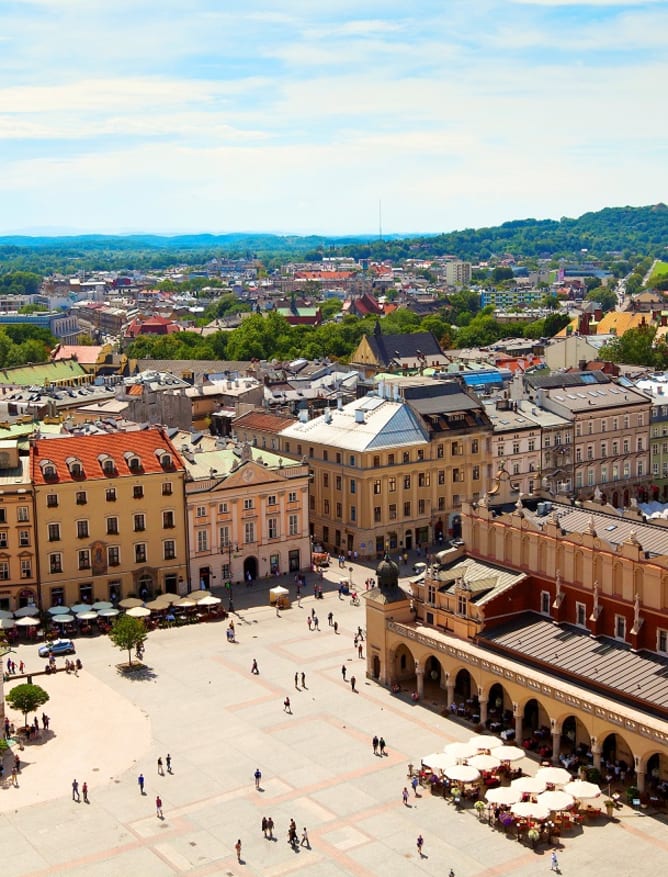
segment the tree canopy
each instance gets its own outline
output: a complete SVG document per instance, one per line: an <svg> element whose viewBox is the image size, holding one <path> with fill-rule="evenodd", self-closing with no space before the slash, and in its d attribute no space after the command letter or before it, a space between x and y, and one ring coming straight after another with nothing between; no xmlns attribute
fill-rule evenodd
<svg viewBox="0 0 668 877"><path fill-rule="evenodd" d="M115 621L109 633L109 637L113 644L119 649L128 651L128 664L132 666L132 651L143 644L147 637L147 633L146 628L142 620L125 614L118 617Z"/></svg>
<svg viewBox="0 0 668 877"><path fill-rule="evenodd" d="M44 689L37 685L25 683L11 688L6 694L5 699L13 708L18 710L24 715L24 725L27 725L27 718L28 714L35 711L49 701L50 696Z"/></svg>

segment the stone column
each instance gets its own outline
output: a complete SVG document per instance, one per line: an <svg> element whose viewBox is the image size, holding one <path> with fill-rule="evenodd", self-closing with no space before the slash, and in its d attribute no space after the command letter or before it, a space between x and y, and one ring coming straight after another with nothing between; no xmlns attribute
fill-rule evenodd
<svg viewBox="0 0 668 877"><path fill-rule="evenodd" d="M447 692L447 704L448 710L454 701L455 685L455 680L448 680L446 684Z"/></svg>
<svg viewBox="0 0 668 877"><path fill-rule="evenodd" d="M523 714L518 704L513 702L513 712L515 723L515 737L516 745L521 745L523 726Z"/></svg>
<svg viewBox="0 0 668 877"><path fill-rule="evenodd" d="M488 698L479 696L480 720L480 724L484 726L487 720Z"/></svg>
<svg viewBox="0 0 668 877"><path fill-rule="evenodd" d="M634 756L636 777L636 785L639 791L639 793L643 793L645 790L646 770L641 766L641 760L636 756Z"/></svg>
<svg viewBox="0 0 668 877"><path fill-rule="evenodd" d="M552 745L553 753L552 760L557 762L560 754L561 731L553 728L552 733Z"/></svg>
<svg viewBox="0 0 668 877"><path fill-rule="evenodd" d="M424 669L417 660L415 663L415 670L417 682L417 693L419 698L422 699L424 694Z"/></svg>
<svg viewBox="0 0 668 877"><path fill-rule="evenodd" d="M594 739L592 739L591 746L591 750L593 758L593 765L596 769L600 771L601 767L601 760L602 752L601 748Z"/></svg>

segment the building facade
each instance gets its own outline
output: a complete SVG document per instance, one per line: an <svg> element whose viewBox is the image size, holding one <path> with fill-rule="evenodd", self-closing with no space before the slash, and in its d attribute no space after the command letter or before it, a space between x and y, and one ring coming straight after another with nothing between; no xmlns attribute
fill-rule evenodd
<svg viewBox="0 0 668 877"><path fill-rule="evenodd" d="M34 500L27 458L20 457L16 441L0 441L0 609L14 611L26 605L38 603L38 574Z"/></svg>

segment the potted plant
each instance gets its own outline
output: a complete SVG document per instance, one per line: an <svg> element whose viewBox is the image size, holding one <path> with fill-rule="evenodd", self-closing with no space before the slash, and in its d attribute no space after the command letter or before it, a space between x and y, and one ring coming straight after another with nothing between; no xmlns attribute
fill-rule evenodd
<svg viewBox="0 0 668 877"><path fill-rule="evenodd" d="M640 794L638 788L634 786L629 786L626 790L626 796L628 805L632 805L634 800L638 799Z"/></svg>
<svg viewBox="0 0 668 877"><path fill-rule="evenodd" d="M613 812L615 808L615 802L609 798L604 801L604 804L608 818L613 819Z"/></svg>
<svg viewBox="0 0 668 877"><path fill-rule="evenodd" d="M540 834L539 830L534 827L529 829L527 835L528 839L532 847L535 851L535 849L540 838Z"/></svg>
<svg viewBox="0 0 668 877"><path fill-rule="evenodd" d="M476 810L479 820L483 822L484 816L484 812L486 808L485 802L481 800L477 800L474 804L474 809Z"/></svg>

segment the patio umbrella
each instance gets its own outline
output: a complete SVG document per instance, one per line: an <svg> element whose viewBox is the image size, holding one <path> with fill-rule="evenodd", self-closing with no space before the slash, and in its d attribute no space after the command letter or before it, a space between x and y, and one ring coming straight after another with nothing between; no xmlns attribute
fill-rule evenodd
<svg viewBox="0 0 668 877"><path fill-rule="evenodd" d="M3 619L12 619L13 617L13 613L7 610L0 610L0 618Z"/></svg>
<svg viewBox="0 0 668 877"><path fill-rule="evenodd" d="M521 792L511 787L498 786L499 787L487 789L485 796L486 800L490 803L509 805L516 803L521 799Z"/></svg>
<svg viewBox="0 0 668 877"><path fill-rule="evenodd" d="M77 613L76 620L85 621L93 620L98 617L98 613L90 609L88 611L82 612Z"/></svg>
<svg viewBox="0 0 668 877"><path fill-rule="evenodd" d="M464 759L472 756L478 753L478 747L468 742L454 742L444 746L444 752L445 752L459 759Z"/></svg>
<svg viewBox="0 0 668 877"><path fill-rule="evenodd" d="M543 821L549 818L550 814L550 810L544 805L528 801L530 802L517 802L511 806L511 812L515 817L528 818L538 821Z"/></svg>
<svg viewBox="0 0 668 877"><path fill-rule="evenodd" d="M159 603L165 608L169 607L171 605L179 599L177 595L169 593L165 593L167 594L162 594L156 597L154 602Z"/></svg>
<svg viewBox="0 0 668 877"><path fill-rule="evenodd" d="M212 606L217 605L221 603L221 598L212 595L208 595L203 598L197 602L197 606Z"/></svg>
<svg viewBox="0 0 668 877"><path fill-rule="evenodd" d="M476 769L468 765L459 764L448 767L444 770L444 774L450 779L456 782L467 783L475 782L479 777L479 771Z"/></svg>
<svg viewBox="0 0 668 877"><path fill-rule="evenodd" d="M99 616L107 618L108 617L113 617L117 616L120 612L120 610L113 608L103 609L98 612Z"/></svg>
<svg viewBox="0 0 668 877"><path fill-rule="evenodd" d="M601 789L596 784L582 780L575 780L568 783L564 786L563 791L577 798L595 798L601 795Z"/></svg>
<svg viewBox="0 0 668 877"><path fill-rule="evenodd" d="M546 791L539 794L537 798L538 802L545 805L552 811L558 811L567 809L573 805L574 801L573 796L561 790L555 790L553 791Z"/></svg>
<svg viewBox="0 0 668 877"><path fill-rule="evenodd" d="M4 618L0 618L0 629L10 629L15 627L17 623L16 621L10 618L6 618L2 617Z"/></svg>
<svg viewBox="0 0 668 877"><path fill-rule="evenodd" d="M426 756L421 759L422 764L434 770L444 770L456 763L456 759L444 752L432 753Z"/></svg>
<svg viewBox="0 0 668 877"><path fill-rule="evenodd" d="M165 611L169 605L157 599L154 600L146 604L146 608L152 611Z"/></svg>
<svg viewBox="0 0 668 877"><path fill-rule="evenodd" d="M97 611L107 609L114 607L112 603L108 601L97 601L92 604L92 609Z"/></svg>
<svg viewBox="0 0 668 877"><path fill-rule="evenodd" d="M493 749L493 754L502 761L506 761L510 762L517 761L526 756L525 751L519 747L511 745L502 745Z"/></svg>
<svg viewBox="0 0 668 877"><path fill-rule="evenodd" d="M512 788L522 793L537 794L544 791L546 786L546 781L536 776L524 776L512 781L511 784Z"/></svg>
<svg viewBox="0 0 668 877"><path fill-rule="evenodd" d="M173 604L176 608L193 608L198 604L193 600L186 597L181 599L180 599Z"/></svg>
<svg viewBox="0 0 668 877"><path fill-rule="evenodd" d="M81 604L76 604L71 607L71 612L75 614L79 614L88 611L92 608L90 604L80 603Z"/></svg>
<svg viewBox="0 0 668 877"><path fill-rule="evenodd" d="M467 759L467 764L481 771L488 771L499 767L501 762L495 755L479 754Z"/></svg>
<svg viewBox="0 0 668 877"><path fill-rule="evenodd" d="M119 606L124 609L128 609L143 606L143 602L141 599L130 597L125 598L119 602Z"/></svg>
<svg viewBox="0 0 668 877"><path fill-rule="evenodd" d="M139 605L141 606L134 606L129 608L126 613L129 616L137 618L149 616L151 611L146 607Z"/></svg>
<svg viewBox="0 0 668 877"><path fill-rule="evenodd" d="M37 616L39 613L39 608L34 604L29 604L18 609L14 614L16 618L24 617L29 616Z"/></svg>
<svg viewBox="0 0 668 877"><path fill-rule="evenodd" d="M475 735L470 738L469 743L473 746L477 747L478 750L491 750L499 747L504 744L501 739L493 735L485 734L481 734L479 735Z"/></svg>
<svg viewBox="0 0 668 877"><path fill-rule="evenodd" d="M540 769L536 772L536 776L544 779L546 783L556 785L564 785L572 780L572 776L565 768L559 767L545 767Z"/></svg>
<svg viewBox="0 0 668 877"><path fill-rule="evenodd" d="M39 620L28 616L24 616L16 620L16 626L36 626L40 624Z"/></svg>
<svg viewBox="0 0 668 877"><path fill-rule="evenodd" d="M69 613L70 611L69 607L65 606L53 606L48 609L48 613L53 616L55 616Z"/></svg>
<svg viewBox="0 0 668 877"><path fill-rule="evenodd" d="M52 619L55 623L60 624L73 622L75 620L73 615L69 614L61 614L56 616Z"/></svg>
<svg viewBox="0 0 668 877"><path fill-rule="evenodd" d="M196 601L197 602L208 596L212 596L211 591L209 590L202 589L193 591L188 594L188 598Z"/></svg>

